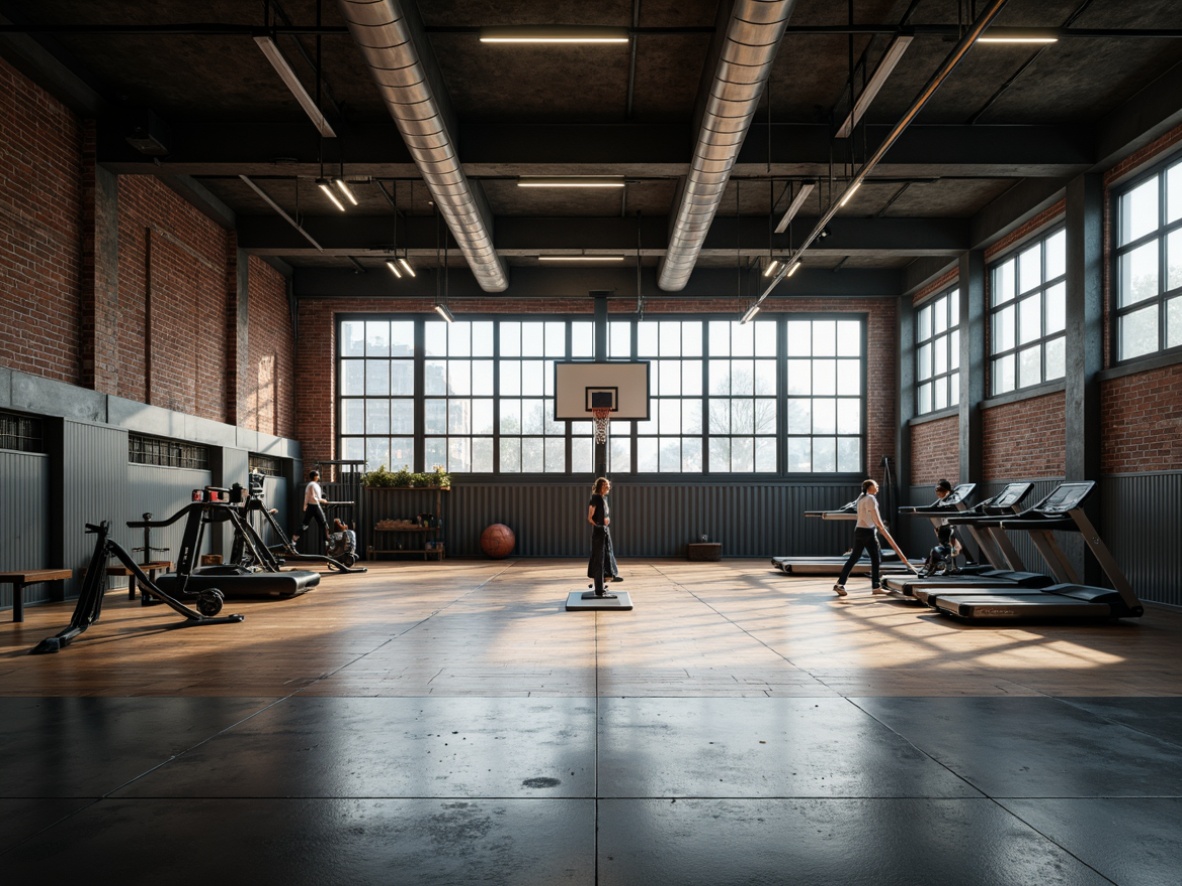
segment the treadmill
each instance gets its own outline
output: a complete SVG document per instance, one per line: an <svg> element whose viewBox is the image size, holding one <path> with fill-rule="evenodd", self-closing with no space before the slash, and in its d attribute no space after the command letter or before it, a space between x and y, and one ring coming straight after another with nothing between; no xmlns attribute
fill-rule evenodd
<svg viewBox="0 0 1182 886"><path fill-rule="evenodd" d="M1002 519L1000 528L1003 532L1024 531L1031 533L1034 544L1056 575L1064 575L1068 579L1039 589L981 589L975 592L967 588L960 592L931 594L928 601L938 612L969 621L1010 621L1063 618L1105 620L1142 616L1144 610L1127 579L1083 510L1083 504L1095 488L1095 481L1072 481L1062 483L1037 505L1013 517ZM1082 584L1071 563L1053 536L1054 531L1077 531L1115 589Z"/></svg>
<svg viewBox="0 0 1182 886"><path fill-rule="evenodd" d="M770 562L775 568L787 574L816 576L823 575L839 575L849 557L848 553L840 555L799 556L772 557ZM857 498L834 510L810 510L803 512L806 518L843 521L857 521ZM910 574L920 565L922 561L911 561L910 565L900 562L896 553L890 547L882 550L880 569L881 575L896 574ZM864 554L852 569L851 575L868 575L872 571L869 556Z"/></svg>
<svg viewBox="0 0 1182 886"><path fill-rule="evenodd" d="M966 528L989 566L955 573L920 577L891 577L885 580L884 589L893 596L927 603L929 595L934 592L970 587L976 589L988 588L1043 587L1054 583L1056 579L1041 573L1027 571L1017 551L1000 527L1002 519L1019 514L1021 503L1033 488L1033 484L1025 482L1009 483L996 495L947 518L950 525Z"/></svg>

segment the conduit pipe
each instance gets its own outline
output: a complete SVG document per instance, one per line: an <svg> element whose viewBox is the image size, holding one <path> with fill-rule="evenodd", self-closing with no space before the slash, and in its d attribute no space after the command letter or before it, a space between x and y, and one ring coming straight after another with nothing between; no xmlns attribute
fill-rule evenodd
<svg viewBox="0 0 1182 886"><path fill-rule="evenodd" d="M423 34L409 19L401 0L338 0L352 37L363 53L382 98L401 133L440 212L481 288L488 292L502 292L509 286L506 267L496 252L491 231L491 215L481 194L471 185L461 167L455 142L449 130L443 99L434 92L428 72L427 60L415 46L414 33Z"/></svg>
<svg viewBox="0 0 1182 886"><path fill-rule="evenodd" d="M700 115L701 120L690 171L682 189L671 227L669 246L659 268L658 285L665 291L680 291L687 283L695 265L754 115L795 0L739 0L733 4Z"/></svg>

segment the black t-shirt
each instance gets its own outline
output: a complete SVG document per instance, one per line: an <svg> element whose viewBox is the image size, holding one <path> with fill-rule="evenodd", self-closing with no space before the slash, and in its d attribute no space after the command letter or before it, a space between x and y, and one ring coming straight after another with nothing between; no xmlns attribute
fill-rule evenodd
<svg viewBox="0 0 1182 886"><path fill-rule="evenodd" d="M596 526L600 526L604 525L605 519L609 514L609 509L604 496L597 494L592 494L588 505L593 509L592 514L592 519Z"/></svg>

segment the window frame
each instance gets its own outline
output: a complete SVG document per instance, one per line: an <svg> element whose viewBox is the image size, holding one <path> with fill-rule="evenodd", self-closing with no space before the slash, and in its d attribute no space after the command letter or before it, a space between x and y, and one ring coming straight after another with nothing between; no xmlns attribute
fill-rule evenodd
<svg viewBox="0 0 1182 886"><path fill-rule="evenodd" d="M927 416L958 407L960 399L960 356L959 351L962 320L959 310L960 304L960 284L954 284L923 300L913 311L914 379L915 410L917 416ZM934 316L936 307L941 301L947 322L943 330L936 333L934 322L930 321L927 337L920 339L920 325L923 312L930 310ZM944 372L936 372L936 347L941 344L946 348ZM930 346L928 368L930 372L926 377L922 375L921 356L925 345ZM921 408L923 385L930 385L931 392L929 409ZM936 388L942 385L944 390L945 404L937 407Z"/></svg>
<svg viewBox="0 0 1182 886"><path fill-rule="evenodd" d="M1182 210L1173 221L1168 219L1170 196L1170 172L1174 171L1176 186L1182 191L1182 152L1176 152L1113 189L1110 194L1111 229L1109 278L1111 297L1108 310L1110 345L1113 365L1125 365L1165 354L1176 355L1182 353L1182 272L1177 286L1169 287L1170 258L1169 249L1171 236L1175 237L1179 261L1182 265ZM1157 245L1157 293L1122 305L1122 258L1152 243ZM1137 236L1122 244L1122 199L1152 180L1157 180L1157 222L1153 229ZM1126 318L1154 309L1157 337L1156 347L1130 356L1124 355L1122 334ZM1171 306L1177 311L1176 344L1169 344ZM1178 205L1182 206L1182 192L1174 197Z"/></svg>
<svg viewBox="0 0 1182 886"><path fill-rule="evenodd" d="M990 398L1002 397L1060 382L1066 377L1066 222L1060 220L1036 234L1023 240L995 258L987 267L988 299L986 318L989 345L987 359ZM1047 276L1047 243L1058 236L1064 236L1064 258L1062 271L1051 278ZM1022 338L1022 308L1036 299L1038 303L1039 334L1026 340ZM1023 258L1035 248L1039 250L1039 283L1022 289ZM1063 325L1048 333L1048 295L1058 287L1063 301ZM1038 347L1039 371L1037 380L1022 383L1022 356L1032 350ZM1012 263L1013 293L1003 302L997 303L999 272ZM1048 345L1062 342L1062 374L1048 376ZM1008 311L1013 311L1011 327L1012 341L1003 349L998 348L999 318ZM1012 384L1004 389L998 387L1000 362L1008 358L1011 362Z"/></svg>

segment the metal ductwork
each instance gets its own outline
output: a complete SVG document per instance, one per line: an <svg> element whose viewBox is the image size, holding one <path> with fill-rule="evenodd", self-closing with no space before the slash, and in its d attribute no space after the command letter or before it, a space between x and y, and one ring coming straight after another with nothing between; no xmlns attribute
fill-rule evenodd
<svg viewBox="0 0 1182 886"><path fill-rule="evenodd" d="M732 169L752 121L795 0L738 0L733 5L714 67L713 76L704 93L705 102L700 113L701 121L690 172L681 189L680 198L671 227L669 247L659 269L658 285L665 291L680 291L687 284L721 200Z"/></svg>
<svg viewBox="0 0 1182 886"><path fill-rule="evenodd" d="M508 273L494 246L487 204L465 177L449 127L444 102L432 86L426 58L417 49L412 34L421 32L398 0L338 0L342 13L373 74L374 80L460 250L464 254L479 285L487 292L502 292L508 287Z"/></svg>

